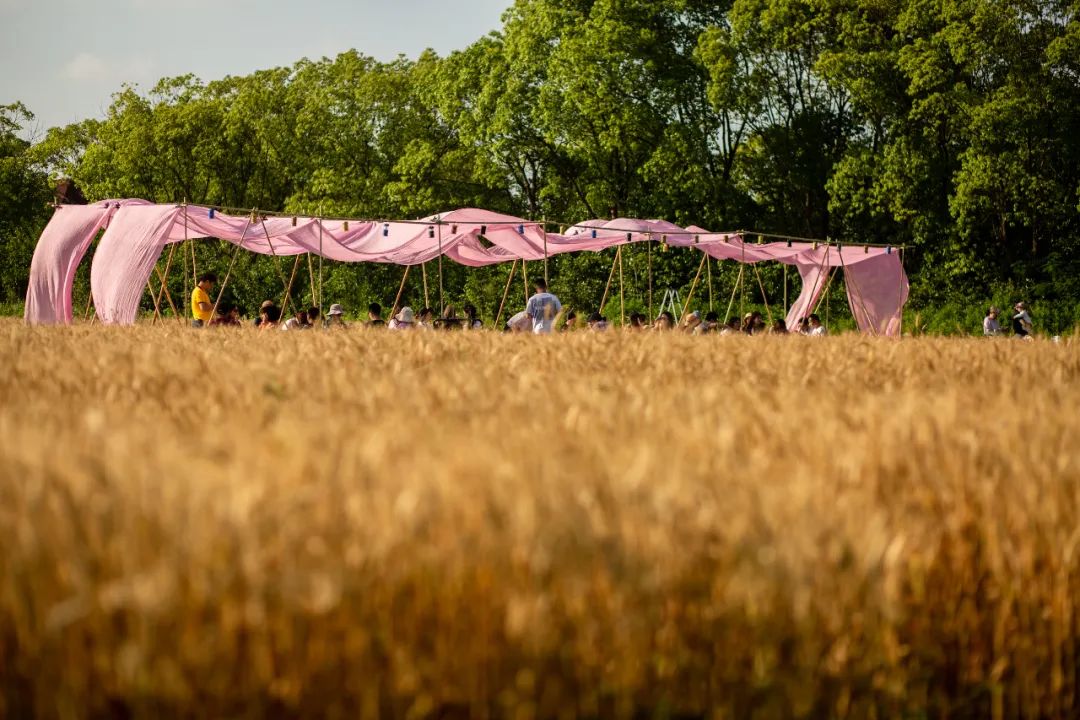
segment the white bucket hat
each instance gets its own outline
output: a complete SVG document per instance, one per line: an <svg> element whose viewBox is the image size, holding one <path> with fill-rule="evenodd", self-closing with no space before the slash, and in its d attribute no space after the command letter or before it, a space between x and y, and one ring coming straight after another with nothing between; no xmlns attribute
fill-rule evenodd
<svg viewBox="0 0 1080 720"><path fill-rule="evenodd" d="M414 314L412 309L406 306L401 309L395 318L398 322L405 323L414 323Z"/></svg>
<svg viewBox="0 0 1080 720"><path fill-rule="evenodd" d="M344 314L344 309L342 305L336 303L332 304L328 312L328 316L340 316Z"/></svg>

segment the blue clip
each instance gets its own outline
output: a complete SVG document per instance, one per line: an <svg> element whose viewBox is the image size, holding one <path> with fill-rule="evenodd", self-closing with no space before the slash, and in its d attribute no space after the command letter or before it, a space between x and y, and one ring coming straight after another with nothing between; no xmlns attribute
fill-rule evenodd
<svg viewBox="0 0 1080 720"><path fill-rule="evenodd" d="M591 230L591 236L594 240L597 236L597 231L595 228Z"/></svg>
<svg viewBox="0 0 1080 720"><path fill-rule="evenodd" d="M518 232L523 235L524 233L524 225L519 225L518 228Z"/></svg>
<svg viewBox="0 0 1080 720"><path fill-rule="evenodd" d="M210 208L208 213L209 219L214 219L215 215L215 210L212 208Z"/></svg>
<svg viewBox="0 0 1080 720"><path fill-rule="evenodd" d="M891 254L892 252L892 250L891 246L887 246L886 250L887 254Z"/></svg>
<svg viewBox="0 0 1080 720"><path fill-rule="evenodd" d="M384 223L383 232L384 233L382 233L384 237L388 237L389 231L389 227L388 223Z"/></svg>

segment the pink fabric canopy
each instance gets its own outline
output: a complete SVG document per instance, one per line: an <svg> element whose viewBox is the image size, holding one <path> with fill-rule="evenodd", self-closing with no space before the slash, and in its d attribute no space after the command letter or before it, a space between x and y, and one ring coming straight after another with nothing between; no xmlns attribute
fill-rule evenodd
<svg viewBox="0 0 1080 720"><path fill-rule="evenodd" d="M585 221L560 234L546 233L541 224L485 210L466 208L409 222L346 221L305 218L237 216L214 212L203 206L155 205L139 200L123 200L84 206L62 206L54 215L35 250L25 312L28 324L71 323L71 289L75 270L97 232L106 227L91 265L91 289L98 318L104 323L127 324L135 322L139 301L164 247L189 238L217 237L259 254L286 256L310 253L341 262L372 262L414 265L445 257L472 268L518 259L538 260L568 252L597 251L632 242L657 241L678 247L695 247L715 258L751 263L767 260L796 265L803 280L803 290L787 316L791 327L818 302L829 269L842 266L854 317L864 332L897 336L901 309L907 298L908 284L898 253L882 249L844 248L797 243L746 244L740 233L713 233L697 227L682 228L664 220L615 219Z"/></svg>

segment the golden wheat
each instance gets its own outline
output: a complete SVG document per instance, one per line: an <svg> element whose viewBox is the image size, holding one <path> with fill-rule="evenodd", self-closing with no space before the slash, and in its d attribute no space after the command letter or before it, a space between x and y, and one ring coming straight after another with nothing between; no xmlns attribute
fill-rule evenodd
<svg viewBox="0 0 1080 720"><path fill-rule="evenodd" d="M1080 346L1074 343L925 339L714 337L580 333L544 338L478 333L192 331L186 328L29 328L0 323L0 716L385 717L1075 717L1079 714L1080 450Z"/></svg>

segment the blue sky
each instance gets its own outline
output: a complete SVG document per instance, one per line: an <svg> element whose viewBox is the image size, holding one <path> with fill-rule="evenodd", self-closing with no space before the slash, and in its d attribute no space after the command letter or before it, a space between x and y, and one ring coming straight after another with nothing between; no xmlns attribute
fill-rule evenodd
<svg viewBox="0 0 1080 720"><path fill-rule="evenodd" d="M429 46L441 54L464 47L501 24L500 17L513 0L398 0L394 3L365 0L133 0L0 0L0 104L22 101L37 117L37 125L29 134L40 134L48 127L104 115L112 94L126 81L148 90L160 77L193 73L205 81L293 63L303 57L333 56L351 48L384 61L402 54L413 58Z"/></svg>

